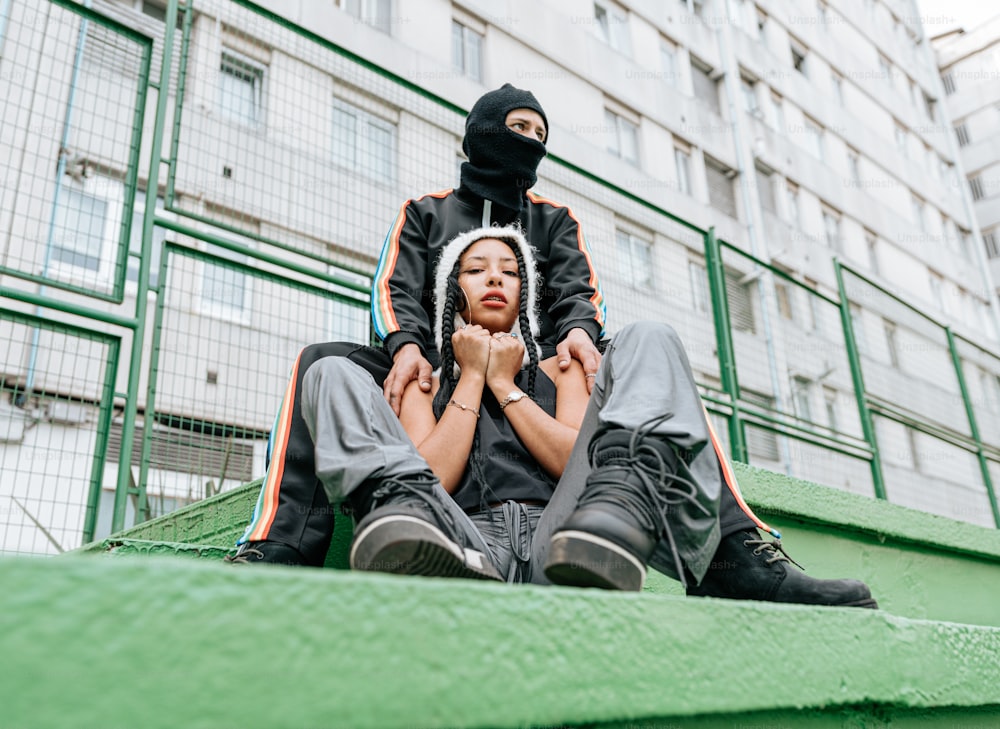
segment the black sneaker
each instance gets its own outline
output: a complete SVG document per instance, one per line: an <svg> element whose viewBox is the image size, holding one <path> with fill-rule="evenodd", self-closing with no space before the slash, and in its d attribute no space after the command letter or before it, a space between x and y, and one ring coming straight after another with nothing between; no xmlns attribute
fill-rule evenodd
<svg viewBox="0 0 1000 729"><path fill-rule="evenodd" d="M687 592L688 596L710 597L833 606L847 606L877 609L877 603L866 584L854 579L819 579L808 576L791 566L794 562L785 552L780 540L766 541L754 531L746 531L727 536L720 543L709 569L700 585L688 585Z"/></svg>
<svg viewBox="0 0 1000 729"><path fill-rule="evenodd" d="M258 542L248 542L241 545L233 555L227 555L223 558L224 562L232 564L275 564L293 566L301 566L306 564L305 560L301 554L293 548L277 542L265 541Z"/></svg>
<svg viewBox="0 0 1000 729"><path fill-rule="evenodd" d="M384 572L396 574L463 578L502 581L501 577L485 554L462 546L452 517L431 492L438 481L424 474L410 477L385 479L375 488L363 490L351 498L357 515L365 514L355 529L350 552L350 567L355 570Z"/></svg>
<svg viewBox="0 0 1000 729"><path fill-rule="evenodd" d="M556 584L633 591L640 591L645 581L647 563L662 538L667 538L674 547L667 516L669 509L682 501L695 502L696 487L678 474L680 461L672 445L666 440L649 432L664 418L657 418L633 430L611 429L595 435L589 447L589 456L592 467L585 489L575 510L560 530L553 535L545 568L546 577ZM678 555L673 549L679 573L684 574Z"/></svg>

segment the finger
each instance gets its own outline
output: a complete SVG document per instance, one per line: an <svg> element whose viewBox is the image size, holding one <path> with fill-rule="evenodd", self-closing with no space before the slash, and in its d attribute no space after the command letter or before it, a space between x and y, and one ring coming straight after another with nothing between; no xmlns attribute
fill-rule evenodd
<svg viewBox="0 0 1000 729"><path fill-rule="evenodd" d="M418 379L421 390L428 393L431 389L432 369L427 361L423 361L418 368Z"/></svg>

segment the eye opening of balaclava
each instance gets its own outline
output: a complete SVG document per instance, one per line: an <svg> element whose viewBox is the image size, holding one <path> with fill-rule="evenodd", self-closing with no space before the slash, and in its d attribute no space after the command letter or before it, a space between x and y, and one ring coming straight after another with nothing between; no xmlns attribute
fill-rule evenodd
<svg viewBox="0 0 1000 729"><path fill-rule="evenodd" d="M518 89L508 83L484 95L475 103L466 120L463 148L469 161L462 164L461 173L462 185L479 196L511 209L519 211L523 207L526 193L535 183L537 166L546 153L545 143L522 135L506 127L506 117L512 110L523 108L535 111L541 116L548 132L548 121L538 101L530 91Z"/></svg>

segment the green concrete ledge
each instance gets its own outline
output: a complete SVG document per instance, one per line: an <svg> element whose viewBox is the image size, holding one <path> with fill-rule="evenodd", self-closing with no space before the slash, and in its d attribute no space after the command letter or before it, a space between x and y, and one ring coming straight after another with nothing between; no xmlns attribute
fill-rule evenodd
<svg viewBox="0 0 1000 729"><path fill-rule="evenodd" d="M1000 583L1000 530L983 528L739 464L733 464L747 499L763 519L782 532L787 550L812 574L822 577L855 577L867 581L883 609L904 617L1000 626L1000 601L996 597L996 585ZM169 554L177 543L177 553L215 558L234 544L248 521L259 491L259 481L131 528L105 541L85 546L84 551L101 552L141 551L147 554ZM340 518L326 566L345 569L350 535L350 520ZM646 586L649 593L681 595L679 584L652 572ZM155 548L146 543L167 543Z"/></svg>
<svg viewBox="0 0 1000 729"><path fill-rule="evenodd" d="M779 605L359 574L344 571L233 567L201 560L123 558L101 559L77 555L54 559L0 559L0 653L5 659L0 694L4 726L211 727L524 727L528 726L703 727L869 727L994 726L1000 711L1000 629L902 618L880 611Z"/></svg>

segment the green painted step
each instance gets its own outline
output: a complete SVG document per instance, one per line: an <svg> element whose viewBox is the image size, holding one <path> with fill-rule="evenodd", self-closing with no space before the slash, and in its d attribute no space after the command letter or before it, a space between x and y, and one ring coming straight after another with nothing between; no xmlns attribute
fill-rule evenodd
<svg viewBox="0 0 1000 729"><path fill-rule="evenodd" d="M111 560L71 554L57 559L0 559L0 653L4 658L0 710L4 727L242 728L315 727L646 727L995 727L1000 720L1000 628L903 618L884 611L808 607L432 579L278 567L240 568L205 560L124 556Z"/></svg>
<svg viewBox="0 0 1000 729"><path fill-rule="evenodd" d="M787 551L812 574L825 577L855 577L867 581L883 609L899 616L993 626L1000 625L1000 530L986 529L734 463L745 496L760 517L782 532ZM84 547L85 551L142 552L149 555L177 553L216 559L237 541L250 517L260 487L257 482L137 526L107 540ZM326 566L345 569L351 520L340 517ZM666 595L681 595L678 583L651 572L646 591Z"/></svg>

